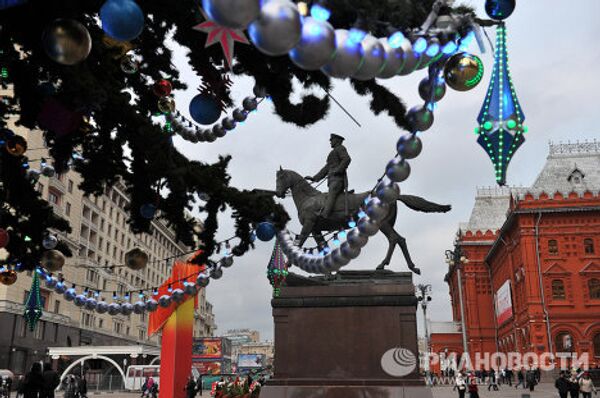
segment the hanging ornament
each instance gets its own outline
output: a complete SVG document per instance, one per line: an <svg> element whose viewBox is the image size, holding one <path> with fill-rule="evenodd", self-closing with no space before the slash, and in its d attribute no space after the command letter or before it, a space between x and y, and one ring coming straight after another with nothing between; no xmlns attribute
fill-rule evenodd
<svg viewBox="0 0 600 398"><path fill-rule="evenodd" d="M296 5L288 0L270 0L264 4L260 11L259 17L248 27L248 33L253 44L262 52L268 55L275 56L287 54L300 40L302 28L300 18L300 14Z"/></svg>
<svg viewBox="0 0 600 398"><path fill-rule="evenodd" d="M50 24L44 31L42 37L42 44L45 52L54 61L64 65L73 65L81 62L86 59L91 50L92 44L90 35L87 29L78 21L71 19L57 19Z"/></svg>
<svg viewBox="0 0 600 398"><path fill-rule="evenodd" d="M0 283L7 286L13 285L16 282L17 278L17 274L14 270L4 269L0 274Z"/></svg>
<svg viewBox="0 0 600 398"><path fill-rule="evenodd" d="M4 248L7 246L10 241L10 236L7 230L3 228L0 228L0 248Z"/></svg>
<svg viewBox="0 0 600 398"><path fill-rule="evenodd" d="M27 142L24 137L18 135L14 135L6 139L5 147L8 153L15 157L19 157L23 155L27 149Z"/></svg>
<svg viewBox="0 0 600 398"><path fill-rule="evenodd" d="M137 247L132 249L125 254L125 265L129 268L133 270L138 270L143 269L147 265L149 257L147 253L143 250Z"/></svg>
<svg viewBox="0 0 600 398"><path fill-rule="evenodd" d="M290 58L295 65L305 70L317 70L330 62L336 50L335 43L335 29L326 21L322 21L311 17L307 17L303 19L300 41L289 53Z"/></svg>
<svg viewBox="0 0 600 398"><path fill-rule="evenodd" d="M444 96L446 92L446 86L442 78L435 77L433 78L433 82L429 77L424 77L421 81L418 88L419 94L422 99L427 102L437 102L441 100Z"/></svg>
<svg viewBox="0 0 600 398"><path fill-rule="evenodd" d="M388 38L381 38L380 42L386 54L386 61L383 68L382 68L377 77L385 79L393 77L400 71L404 63L404 55L403 50L401 46L393 47L390 44Z"/></svg>
<svg viewBox="0 0 600 398"><path fill-rule="evenodd" d="M288 274L288 267L287 260L282 250L278 239L276 239L273 250L272 255L267 268L267 276L269 281L273 288L273 296L278 297L280 293L280 288L285 282L286 278Z"/></svg>
<svg viewBox="0 0 600 398"><path fill-rule="evenodd" d="M37 270L36 272L33 272L33 278L31 288L27 299L25 305L24 317L30 331L33 331L38 321L41 317L43 313L43 304L41 300L39 278Z"/></svg>
<svg viewBox="0 0 600 398"><path fill-rule="evenodd" d="M135 1L131 0L109 0L104 3L100 10L100 17L102 24L102 28L104 32L113 38L122 41L129 41L138 37L144 29L144 15L142 11Z"/></svg>
<svg viewBox="0 0 600 398"><path fill-rule="evenodd" d="M462 52L454 55L447 60L444 67L444 75L445 81L452 89L459 91L467 91L477 86L483 77L484 71L483 63L477 56Z"/></svg>
<svg viewBox="0 0 600 398"><path fill-rule="evenodd" d="M361 42L361 44L363 51L363 61L359 68L351 77L355 79L364 81L373 79L378 75L384 66L386 59L386 51L378 39L368 33Z"/></svg>
<svg viewBox="0 0 600 398"><path fill-rule="evenodd" d="M494 58L494 68L485 100L477 119L479 126L476 130L479 145L485 150L494 165L496 182L500 185L505 185L507 167L514 154L525 140L524 133L528 130L524 124L525 116L521 109L511 78L506 47L506 30L503 23L497 27L496 44Z"/></svg>
<svg viewBox="0 0 600 398"><path fill-rule="evenodd" d="M139 63L132 54L125 54L121 59L120 63L120 67L123 72L127 74L136 74L139 69Z"/></svg>
<svg viewBox="0 0 600 398"><path fill-rule="evenodd" d="M408 111L406 117L407 120L414 132L421 131L425 131L429 129L432 125L434 120L434 116L432 111L426 106L415 106Z"/></svg>
<svg viewBox="0 0 600 398"><path fill-rule="evenodd" d="M201 12L205 17L206 21L195 26L192 28L195 30L206 33L208 35L206 40L205 47L208 47L218 42L221 45L228 67L231 68L234 51L234 45L236 41L245 44L249 44L249 43L242 30L238 30L229 28L209 19L203 11ZM228 10L229 14L236 14ZM256 0L250 0L253 2Z"/></svg>
<svg viewBox="0 0 600 398"><path fill-rule="evenodd" d="M259 240L264 241L270 241L274 237L276 232L275 228L272 223L268 222L263 222L259 223L256 229L256 235Z"/></svg>
<svg viewBox="0 0 600 398"><path fill-rule="evenodd" d="M242 30L246 29L249 24L258 17L260 10L260 0L202 0L202 8L207 13L209 18L221 26L232 29L238 29Z"/></svg>
<svg viewBox="0 0 600 398"><path fill-rule="evenodd" d="M153 92L156 96L160 97L164 97L170 95L172 90L172 86L171 82L165 79L163 79L154 83L153 88Z"/></svg>
<svg viewBox="0 0 600 398"><path fill-rule="evenodd" d="M197 123L205 125L211 124L217 121L221 114L221 107L219 102L214 95L206 94L198 94L191 100L189 107L189 111L192 118Z"/></svg>
<svg viewBox="0 0 600 398"><path fill-rule="evenodd" d="M486 0L485 5L485 10L489 17L496 20L503 20L507 18L511 15L515 8L516 4L516 0Z"/></svg>
<svg viewBox="0 0 600 398"><path fill-rule="evenodd" d="M65 257L61 251L55 250L48 250L42 254L40 261L41 265L49 272L56 272L60 270L64 265L65 261Z"/></svg>
<svg viewBox="0 0 600 398"><path fill-rule="evenodd" d="M54 249L57 245L58 244L58 240L56 236L51 234L47 234L44 238L42 242L42 245L45 249L50 250Z"/></svg>
<svg viewBox="0 0 600 398"><path fill-rule="evenodd" d="M363 50L361 44L350 39L348 30L338 29L335 31L336 51L331 61L320 69L328 76L336 78L345 78L354 74L362 64L363 60Z"/></svg>
<svg viewBox="0 0 600 398"><path fill-rule="evenodd" d="M144 218L149 220L153 219L155 215L157 210L157 206L153 204L149 203L145 203L147 204L143 204L140 208L140 215Z"/></svg>
<svg viewBox="0 0 600 398"><path fill-rule="evenodd" d="M174 112L176 108L176 105L174 99L170 97L163 97L158 100L157 108L163 113L169 114L170 113Z"/></svg>
<svg viewBox="0 0 600 398"><path fill-rule="evenodd" d="M422 142L419 137L413 134L408 134L401 137L400 138L397 143L397 150L399 155L404 159L412 159L418 156L422 150Z"/></svg>

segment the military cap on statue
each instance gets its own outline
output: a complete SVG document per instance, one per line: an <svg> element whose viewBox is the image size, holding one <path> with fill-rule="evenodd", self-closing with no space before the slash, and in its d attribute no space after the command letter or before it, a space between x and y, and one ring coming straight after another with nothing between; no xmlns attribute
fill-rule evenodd
<svg viewBox="0 0 600 398"><path fill-rule="evenodd" d="M333 132L330 136L330 139L338 139L342 141L346 140L345 139L345 138L341 136L334 133Z"/></svg>

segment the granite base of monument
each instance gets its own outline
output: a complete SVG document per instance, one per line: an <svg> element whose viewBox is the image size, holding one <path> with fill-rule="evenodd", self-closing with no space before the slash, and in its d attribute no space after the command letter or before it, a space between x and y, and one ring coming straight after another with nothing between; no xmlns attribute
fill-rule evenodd
<svg viewBox="0 0 600 398"><path fill-rule="evenodd" d="M416 313L417 304L411 273L400 273L388 271L341 271L331 277L323 276L307 278L292 274L288 275L287 285L281 289L280 296L272 300L275 329L275 349L274 376L261 391L260 398L423 398L432 397L431 390L424 385L423 378L419 376Z"/></svg>

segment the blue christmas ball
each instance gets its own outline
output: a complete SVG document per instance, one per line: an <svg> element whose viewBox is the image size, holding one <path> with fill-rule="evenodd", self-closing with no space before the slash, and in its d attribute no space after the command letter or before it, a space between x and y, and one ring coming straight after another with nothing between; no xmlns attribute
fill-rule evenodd
<svg viewBox="0 0 600 398"><path fill-rule="evenodd" d="M485 5L485 10L489 17L496 20L503 20L507 18L511 15L515 8L516 4L516 0L486 0Z"/></svg>
<svg viewBox="0 0 600 398"><path fill-rule="evenodd" d="M256 237L262 241L268 241L272 240L275 235L276 231L274 225L269 222L263 222L259 223L256 229Z"/></svg>
<svg viewBox="0 0 600 398"><path fill-rule="evenodd" d="M193 120L200 124L208 125L217 121L221 114L221 109L219 101L214 97L208 94L198 94L191 100L189 107L190 114Z"/></svg>
<svg viewBox="0 0 600 398"><path fill-rule="evenodd" d="M135 1L129 0L109 0L100 8L100 17L102 24L102 28L106 34L117 40L124 41L129 41L138 37L142 32L144 25L144 15L142 11Z"/></svg>
<svg viewBox="0 0 600 398"><path fill-rule="evenodd" d="M157 208L155 205L148 203L144 204L140 207L140 213L142 217L149 220L153 219L157 210Z"/></svg>

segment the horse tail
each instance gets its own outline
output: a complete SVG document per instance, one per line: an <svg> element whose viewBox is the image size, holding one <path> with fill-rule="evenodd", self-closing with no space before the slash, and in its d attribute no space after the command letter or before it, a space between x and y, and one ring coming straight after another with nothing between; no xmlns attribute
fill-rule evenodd
<svg viewBox="0 0 600 398"><path fill-rule="evenodd" d="M413 210L430 213L433 212L441 212L445 213L451 210L451 205L441 205L436 203L430 202L418 196L408 195L399 195L398 200L404 203L408 207Z"/></svg>

